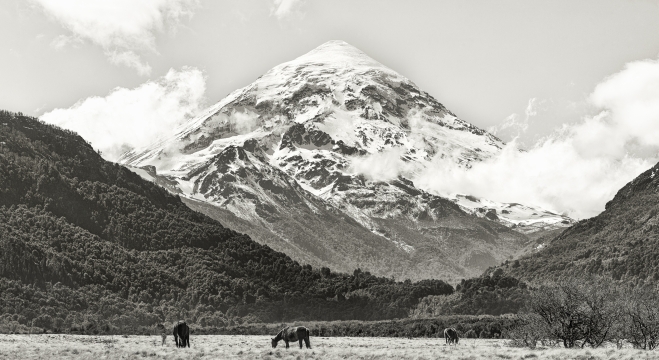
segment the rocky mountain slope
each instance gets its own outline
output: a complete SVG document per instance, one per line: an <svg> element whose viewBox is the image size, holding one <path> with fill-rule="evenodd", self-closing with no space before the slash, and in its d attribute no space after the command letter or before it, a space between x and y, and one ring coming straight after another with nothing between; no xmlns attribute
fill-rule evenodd
<svg viewBox="0 0 659 360"><path fill-rule="evenodd" d="M502 223L514 229L519 232L530 235L534 237L538 235L556 230L560 230L574 223L573 219L541 208L515 203L501 203L468 195L462 195L458 194L450 199L458 204L462 210L468 213Z"/></svg>
<svg viewBox="0 0 659 360"><path fill-rule="evenodd" d="M175 136L124 154L120 161L145 178L152 180L183 196L189 205L301 261L348 271L360 266L382 275L415 279L430 278L456 279L479 274L484 269L508 258L521 248L527 237L511 228L525 219L512 220L503 210L490 206L485 217L472 208L417 188L411 180L437 157L449 157L463 166L495 156L504 145L499 139L459 118L408 79L372 59L359 50L342 41L331 41L292 61L276 66L251 84L232 93L177 129ZM540 227L562 225L563 217L544 214L532 223Z"/></svg>
<svg viewBox="0 0 659 360"><path fill-rule="evenodd" d="M539 251L503 265L503 269L517 277L531 280L554 279L560 276L583 276L592 274L604 276L634 284L647 282L654 283L659 279L659 204L659 163L623 187L607 205L605 211L592 218L580 221L552 239L543 238L538 239Z"/></svg>
<svg viewBox="0 0 659 360"><path fill-rule="evenodd" d="M159 323L185 319L195 327L213 327L246 322L276 322L302 320L373 320L405 317L420 299L429 295L450 294L454 288L440 280L427 280L415 283L399 282L360 271L343 274L298 263L284 254L256 242L185 206L180 198L141 178L124 167L104 160L85 140L73 133L18 114L0 111L0 263L0 329L35 327L32 332L42 329L60 332L113 333L143 333Z"/></svg>

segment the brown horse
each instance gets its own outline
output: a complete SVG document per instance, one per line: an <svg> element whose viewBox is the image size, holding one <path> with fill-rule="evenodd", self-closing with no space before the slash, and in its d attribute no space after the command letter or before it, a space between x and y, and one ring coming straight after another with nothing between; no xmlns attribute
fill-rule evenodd
<svg viewBox="0 0 659 360"><path fill-rule="evenodd" d="M180 321L174 325L173 332L174 340L176 344L176 347L186 347L184 346L190 347L189 336L189 328L185 321Z"/></svg>
<svg viewBox="0 0 659 360"><path fill-rule="evenodd" d="M446 328L444 331L444 336L447 344L458 344L459 338L457 330L454 328Z"/></svg>
<svg viewBox="0 0 659 360"><path fill-rule="evenodd" d="M305 344L307 349L311 348L309 336L309 331L306 327L300 326L296 327L287 327L281 330L276 336L276 337L271 339L272 343L272 347L275 348L280 340L284 341L286 345L286 348L289 348L289 342L299 341L300 350L302 347L303 340Z"/></svg>

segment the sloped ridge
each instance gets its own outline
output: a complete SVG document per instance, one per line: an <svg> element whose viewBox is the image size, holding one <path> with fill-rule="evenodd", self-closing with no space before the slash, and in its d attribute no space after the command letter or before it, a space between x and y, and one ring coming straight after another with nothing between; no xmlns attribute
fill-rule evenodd
<svg viewBox="0 0 659 360"><path fill-rule="evenodd" d="M608 209L633 197L639 194L647 191L652 192L657 192L659 188L659 164L656 165L649 169L627 184L617 192L613 199L606 204L605 208Z"/></svg>
<svg viewBox="0 0 659 360"><path fill-rule="evenodd" d="M659 171L659 163L624 186L606 206L605 211L595 217L580 221L567 229L555 238L542 243L542 248L535 253L503 266L508 271L516 276L528 279L544 279L562 276L586 276L594 274L609 277L613 279L637 284L654 283L659 279L659 264L656 260L659 256L659 189L659 182L656 178Z"/></svg>

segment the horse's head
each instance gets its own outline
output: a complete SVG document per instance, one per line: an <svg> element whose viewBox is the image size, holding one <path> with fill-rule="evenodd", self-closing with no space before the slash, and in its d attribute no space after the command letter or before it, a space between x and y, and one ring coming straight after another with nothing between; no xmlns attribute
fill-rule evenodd
<svg viewBox="0 0 659 360"><path fill-rule="evenodd" d="M272 338L271 341L272 347L275 348L276 348L276 347L278 343L277 339L276 341L275 338Z"/></svg>

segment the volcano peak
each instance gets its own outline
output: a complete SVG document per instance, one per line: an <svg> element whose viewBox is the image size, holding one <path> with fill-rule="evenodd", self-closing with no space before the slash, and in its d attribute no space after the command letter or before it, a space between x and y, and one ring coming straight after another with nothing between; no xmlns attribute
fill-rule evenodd
<svg viewBox="0 0 659 360"><path fill-rule="evenodd" d="M309 52L285 64L300 64L309 63L333 66L343 65L344 66L363 66L381 68L386 68L381 64L356 47L351 45L344 41L340 40L332 40L322 44Z"/></svg>

